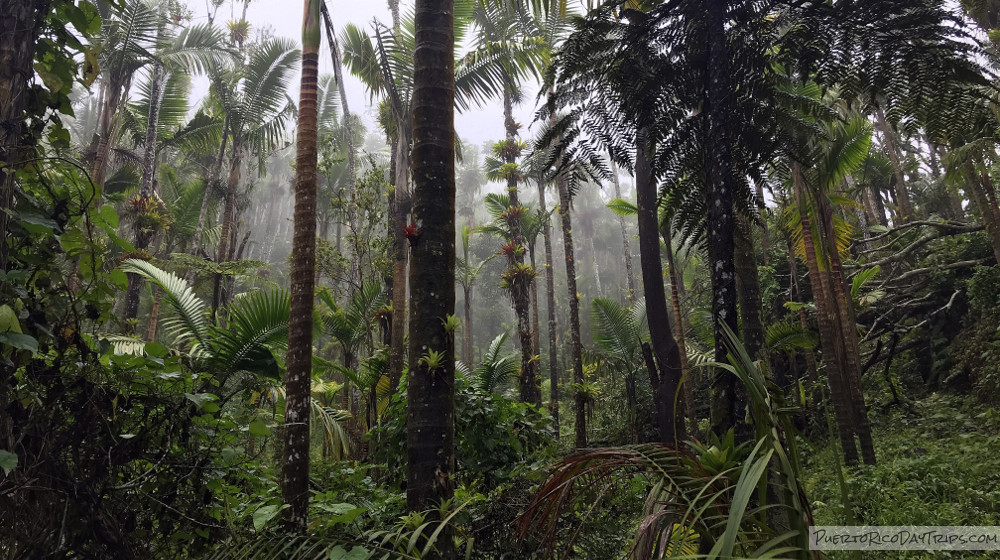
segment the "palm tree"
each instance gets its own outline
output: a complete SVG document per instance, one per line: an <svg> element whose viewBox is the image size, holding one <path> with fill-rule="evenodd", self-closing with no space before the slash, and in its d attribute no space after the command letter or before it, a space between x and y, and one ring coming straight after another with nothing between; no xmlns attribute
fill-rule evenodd
<svg viewBox="0 0 1000 560"><path fill-rule="evenodd" d="M509 205L506 218L511 235L509 249L505 248L508 264L505 281L510 292L515 313L522 357L521 372L521 401L538 404L541 400L536 376L535 341L531 324L531 286L534 279L534 268L526 266L524 260L525 241L521 229L521 216L525 210L521 204L518 183L526 177L517 165L525 145L518 138L519 125L514 121L512 110L521 80L529 74L537 74L548 47L540 37L526 37L518 17L519 13L514 4L491 5L486 2L477 2L474 11L474 20L479 30L477 52L504 53L504 59L500 67L500 78L503 88L503 109L505 140L493 146L494 156L503 162L498 178L506 182Z"/></svg>
<svg viewBox="0 0 1000 560"><path fill-rule="evenodd" d="M309 433L312 357L313 316L315 281L318 110L317 105L318 61L321 38L320 5L322 0L305 0L302 33L302 67L296 143L296 168L294 226L290 279L291 295L286 382L286 399L281 489L283 503L289 506L285 513L288 523L298 532L305 532L308 518ZM234 141L234 154L239 149Z"/></svg>
<svg viewBox="0 0 1000 560"><path fill-rule="evenodd" d="M161 72L179 70L202 73L213 67L225 66L230 55L227 50L220 47L219 34L211 25L198 25L177 32L164 10L156 10L154 5L141 0L129 0L119 9L113 9L109 3L96 3L103 19L99 40L102 45L100 59L102 100L91 177L98 186L104 186L111 151L116 132L113 126L120 106L127 100L134 75L144 68L153 65L152 76L156 76L158 66Z"/></svg>
<svg viewBox="0 0 1000 560"><path fill-rule="evenodd" d="M648 345L645 302L640 299L629 306L622 306L613 300L605 298L595 298L591 305L593 337L595 342L601 350L606 361L615 371L624 373L625 394L631 425L632 443L638 443L638 419L636 415L637 400L636 402L635 377L643 367L643 346Z"/></svg>
<svg viewBox="0 0 1000 560"><path fill-rule="evenodd" d="M410 278L413 293L409 329L410 368L407 385L407 507L418 512L453 496L455 463L454 441L455 317L455 138L454 125L455 83L454 46L454 0L418 0L415 7L414 28L412 117L413 127L412 155L414 184L413 202L414 224ZM455 554L450 533L445 529L439 538L441 558L454 558Z"/></svg>
<svg viewBox="0 0 1000 560"><path fill-rule="evenodd" d="M391 119L382 123L394 147L394 197L390 230L394 237L392 286L394 319L392 323L390 362L390 375L394 392L403 371L404 357L403 349L406 320L406 270L409 257L407 235L412 231L410 185L412 131L410 125L411 97L414 86L414 71L412 60L415 47L414 18L406 18L390 30L376 22L374 39L356 26L348 25L343 34L344 61L349 71L363 82L373 98L383 97ZM499 48L491 44L478 45L455 60L455 103L460 111L481 104L504 90L509 69L517 66L510 58L520 56L520 50ZM473 23L474 11L480 0L455 0L454 5L453 31L457 44L463 44L465 35ZM390 2L395 20L399 4Z"/></svg>
<svg viewBox="0 0 1000 560"><path fill-rule="evenodd" d="M569 186L569 180L563 173L556 177L559 200L558 212L562 229L570 316L571 357L572 361L575 404L575 444L577 448L585 448L587 444L586 413L587 397L582 386L585 382L582 358L582 343L580 333L579 300L576 278L576 266L574 254L572 219L570 213L572 199Z"/></svg>
<svg viewBox="0 0 1000 560"><path fill-rule="evenodd" d="M156 60L153 65L149 80L141 89L141 98L135 108L137 114L124 116L126 121L132 120L136 126L145 121L140 188L137 196L130 201L129 210L133 222L134 246L137 252L143 252L148 248L159 228L150 227L148 217L155 217L159 204L153 198L158 156L165 145L183 146L202 141L217 134L217 123L201 114L183 127L188 111L189 79L184 67L174 63L169 67ZM180 31L174 42L178 44L217 45L222 53L223 36L221 31L209 26L198 26ZM141 285L139 276L130 275L122 314L126 321L137 317ZM166 1L160 7L157 41L161 43L172 34L167 30ZM188 39L190 34L197 34L203 37ZM130 122L124 122L122 128L128 130ZM229 56L221 62L229 62Z"/></svg>
<svg viewBox="0 0 1000 560"><path fill-rule="evenodd" d="M485 265L496 256L495 254L477 263L471 260L470 249L470 239L473 234L478 232L478 228L473 228L467 225L463 227L461 234L463 256L458 258L456 262L456 277L463 290L464 309L465 321L463 328L464 332L463 359L469 367L473 368L473 320L472 309L473 293L476 282Z"/></svg>

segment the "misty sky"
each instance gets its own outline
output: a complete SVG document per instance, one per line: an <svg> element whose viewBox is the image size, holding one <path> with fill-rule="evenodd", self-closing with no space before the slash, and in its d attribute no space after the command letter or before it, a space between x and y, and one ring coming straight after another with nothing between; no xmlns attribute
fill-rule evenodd
<svg viewBox="0 0 1000 560"><path fill-rule="evenodd" d="M247 18L253 29L268 26L273 28L276 35L291 38L300 43L303 7L301 0L252 0L247 12ZM456 129L459 136L474 145L501 139L504 134L502 119L502 104L497 100L484 107L456 115ZM391 26L391 17L385 0L327 0L338 35L346 24L353 23L370 31L373 18L377 18L384 23ZM362 83L348 73L345 67L345 84L351 111L361 113L369 132L377 132L372 104ZM532 122L537 84L525 84L525 103L515 109L515 118L522 126L522 136L529 136L528 128ZM206 21L206 0L181 0L192 10L195 23ZM324 32L320 63L320 73L332 73L330 56ZM231 6L228 2L220 8L215 22L223 27L231 18ZM401 0L401 12L405 14L412 10L413 0ZM207 91L207 82L201 84L196 80L194 93L202 95ZM298 100L298 79L289 93L293 99ZM242 2L237 2L235 17L239 18Z"/></svg>

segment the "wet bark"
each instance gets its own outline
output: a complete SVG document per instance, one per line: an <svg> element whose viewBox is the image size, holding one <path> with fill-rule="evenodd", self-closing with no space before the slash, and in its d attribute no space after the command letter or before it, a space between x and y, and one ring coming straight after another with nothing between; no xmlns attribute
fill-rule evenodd
<svg viewBox="0 0 1000 560"><path fill-rule="evenodd" d="M587 445L586 413L587 397L581 387L584 381L582 358L582 346L580 332L579 306L574 253L572 221L570 211L571 200L567 180L561 176L556 179L559 198L559 213L562 230L568 291L570 320L570 349L572 364L572 378L574 383L575 413L575 447L584 449Z"/></svg>
<svg viewBox="0 0 1000 560"><path fill-rule="evenodd" d="M644 129L637 134L636 165L636 181L640 262L648 323L655 364L647 364L647 367L658 369L654 386L657 423L661 441L674 447L683 436L683 426L676 425L675 396L681 380L683 370L679 348L672 333L667 308L659 241L658 199L656 185L652 172L649 155L653 150Z"/></svg>
<svg viewBox="0 0 1000 560"><path fill-rule="evenodd" d="M883 110L879 107L875 112L877 123L882 132L888 155L893 168L896 181L895 185L897 210L900 220L907 221L913 219L913 211L902 165L901 156L894 130L887 120Z"/></svg>
<svg viewBox="0 0 1000 560"><path fill-rule="evenodd" d="M455 215L456 203L454 133L454 65L453 0L417 0L415 10L414 82L412 99L414 200L413 211L419 234L413 244L410 275L412 294L410 329L407 423L407 506L410 511L422 511L452 497L454 490L454 378L455 332L446 332L444 320L455 312ZM446 528L438 538L440 558L449 560L455 557L450 531ZM441 360L434 359L431 352L440 353Z"/></svg>
<svg viewBox="0 0 1000 560"><path fill-rule="evenodd" d="M305 533L308 517L308 495L312 350L316 236L317 188L318 179L317 168L317 88L320 33L320 0L305 0L304 5L302 66L296 146L296 169L293 241L290 277L290 309L288 347L286 362L284 446L281 484L283 503L289 505L283 514L295 532ZM227 254L220 246L220 256Z"/></svg>
<svg viewBox="0 0 1000 560"><path fill-rule="evenodd" d="M734 257L735 218L734 214L735 180L733 176L729 126L730 110L727 99L732 95L729 74L729 60L726 43L727 3L723 0L708 0L706 9L708 13L709 81L707 92L707 116L709 137L713 139L708 145L708 161L712 162L708 172L708 240L710 251L710 273L712 289L712 308L715 345L714 359L719 362L726 362L728 358L726 328L735 333L739 332ZM737 378L730 373L720 369L715 372L712 388L712 428L717 433L724 433L735 426L742 415L737 409Z"/></svg>
<svg viewBox="0 0 1000 560"><path fill-rule="evenodd" d="M553 417L557 440L559 436L559 382L558 349L556 339L555 293L554 282L553 254L551 238L551 225L547 222L542 229L545 255L545 281L547 304L547 323L550 388L549 409ZM545 180L539 179L537 183L539 209L542 215L547 215Z"/></svg>

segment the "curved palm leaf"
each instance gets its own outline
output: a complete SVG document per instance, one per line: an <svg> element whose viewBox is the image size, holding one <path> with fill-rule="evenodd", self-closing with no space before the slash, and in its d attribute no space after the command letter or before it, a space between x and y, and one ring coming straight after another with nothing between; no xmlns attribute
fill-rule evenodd
<svg viewBox="0 0 1000 560"><path fill-rule="evenodd" d="M225 327L212 328L213 365L224 371L250 371L272 379L279 379L284 371L270 348L285 348L287 341L290 301L288 292L284 290L265 291L255 290L235 299L227 309L227 323Z"/></svg>
<svg viewBox="0 0 1000 560"><path fill-rule="evenodd" d="M191 355L199 355L208 350L208 324L206 316L206 307L203 301L196 296L192 288L181 278L171 273L162 270L146 261L138 259L127 259L121 267L124 272L138 274L148 281L157 285L163 290L166 303L177 312L176 316L164 320L164 327L175 339L175 344L183 344L192 340Z"/></svg>

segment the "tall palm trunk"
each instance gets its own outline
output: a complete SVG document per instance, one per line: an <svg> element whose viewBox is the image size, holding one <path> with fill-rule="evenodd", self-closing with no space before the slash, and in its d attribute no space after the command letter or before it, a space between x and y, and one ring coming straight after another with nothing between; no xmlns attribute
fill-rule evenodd
<svg viewBox="0 0 1000 560"><path fill-rule="evenodd" d="M840 439L845 460L848 465L858 464L858 455L854 435L855 431L854 424L855 414L853 404L842 366L843 356L842 340L836 327L836 308L831 305L829 279L828 274L820 269L812 233L812 226L804 194L804 180L798 162L793 162L793 183L796 199L799 209L806 260L815 303L820 340Z"/></svg>
<svg viewBox="0 0 1000 560"><path fill-rule="evenodd" d="M539 319L538 290L537 273L532 276L530 287L531 306L532 310L531 317L532 339L532 352L533 356L540 356L540 336ZM533 271L537 271L536 260L536 255L534 243L529 245L529 255L531 267ZM536 405L541 405L541 390L535 390ZM540 385L542 379L538 376L538 384ZM536 369L536 377L539 375Z"/></svg>
<svg viewBox="0 0 1000 560"><path fill-rule="evenodd" d="M396 165L394 181L393 222L393 230L392 305L393 305L389 364L390 394L394 394L400 381L406 358L405 339L407 320L407 269L409 257L409 250L408 238L404 236L411 205L409 186L410 148L409 137L403 129L399 132L396 145ZM405 125L397 128L406 129Z"/></svg>
<svg viewBox="0 0 1000 560"><path fill-rule="evenodd" d="M733 160L731 150L729 124L731 111L728 102L731 92L725 25L728 17L726 0L707 0L709 61L707 100L708 137L713 139L708 145L707 161L711 162L708 174L708 236L715 346L714 358L719 362L727 362L726 327L733 333L738 332L737 299L734 259L734 235L735 229ZM737 378L720 368L715 374L712 390L712 428L717 433L723 433L737 424Z"/></svg>
<svg viewBox="0 0 1000 560"><path fill-rule="evenodd" d="M542 230L545 255L545 280L547 304L547 319L550 390L549 405L550 412L553 417L557 440L559 436L559 383L558 350L556 339L556 324L553 255L551 239L551 226L547 220ZM540 177L537 183L539 211L544 216L548 215L546 203L545 180Z"/></svg>
<svg viewBox="0 0 1000 560"><path fill-rule="evenodd" d="M562 229L569 301L571 346L570 350L573 368L573 375L575 402L575 444L577 448L585 448L587 444L586 414L587 398L582 386L584 381L582 358L582 346L580 332L579 305L574 254L573 234L570 210L571 201L568 182L565 177L559 176L556 181L558 189L559 203L559 212Z"/></svg>
<svg viewBox="0 0 1000 560"><path fill-rule="evenodd" d="M878 125L882 132L887 151L896 180L896 199L898 215L902 221L908 221L913 219L913 211L902 165L901 158L894 130L887 120L884 112L881 108L877 108L875 114Z"/></svg>
<svg viewBox="0 0 1000 560"><path fill-rule="evenodd" d="M317 97L318 60L320 43L320 0L304 0L302 68L298 109L294 225L290 278L290 309L286 382L286 398L283 464L281 486L286 518L296 532L304 532L308 521L308 499L310 408L314 286L315 276L318 114Z"/></svg>
<svg viewBox="0 0 1000 560"><path fill-rule="evenodd" d="M399 384L406 359L405 334L407 322L407 273L409 250L403 230L406 226L411 207L409 186L410 158L410 115L401 113L402 108L393 104L393 115L396 121L396 133L393 143L392 157L396 164L392 166L394 193L390 206L390 237L393 241L392 249L393 261L391 281L391 290L393 310L390 321L389 342L390 349L389 362L390 395L395 394ZM398 37L400 30L399 0L387 0L393 22L393 34Z"/></svg>
<svg viewBox="0 0 1000 560"><path fill-rule="evenodd" d="M790 270L790 301L798 303L806 303L799 288L798 275L798 267L794 249L790 237L787 242L789 270ZM807 348L804 352L807 369L807 380L811 382L814 386L813 399L814 405L819 403L820 395L816 388L818 381L818 375L815 355L812 349ZM809 326L805 308L800 306L798 312L799 324L803 331L809 331Z"/></svg>
<svg viewBox="0 0 1000 560"><path fill-rule="evenodd" d="M506 221L511 235L512 247L507 256L508 266L507 282L517 320L518 339L521 347L521 370L519 380L520 398L523 403L539 403L536 370L537 363L534 357L530 312L530 293L533 270L525 270L524 261L525 244L521 228L521 213L525 210L519 200L518 175L512 172L507 179L509 203ZM518 156L517 141L517 126L512 115L512 93L509 87L505 87L503 100L506 143L503 153L504 163L515 164Z"/></svg>
<svg viewBox="0 0 1000 560"><path fill-rule="evenodd" d="M658 199L649 156L652 150L645 130L640 130L637 135L636 162L636 184L638 215L639 249L647 318L652 348L656 363L646 363L651 374L660 440L673 446L677 446L678 436L683 437L681 426L676 426L675 395L682 376L682 367L680 351L671 330L663 281L663 274L659 240Z"/></svg>
<svg viewBox="0 0 1000 560"><path fill-rule="evenodd" d="M410 275L412 291L410 330L407 423L407 506L410 511L421 511L453 496L455 467L454 432L455 332L446 330L446 320L454 314L455 307L456 207L454 107L454 0L416 0L414 21L415 35L413 92L412 97L414 202L413 209L418 231L413 244ZM438 538L440 558L450 560L456 556L451 535L446 528Z"/></svg>
<svg viewBox="0 0 1000 560"><path fill-rule="evenodd" d="M141 213L148 211L154 190L155 181L159 115L166 77L162 64L156 62L153 66L150 87L150 96L143 156L141 183L133 226L134 246L137 251L141 252L146 250L156 232L141 228L139 217ZM129 273L128 283L124 305L123 315L126 321L137 318L142 282L140 275ZM166 19L167 2L160 2L160 19Z"/></svg>
<svg viewBox="0 0 1000 560"><path fill-rule="evenodd" d="M219 149L204 186L204 192L199 214L199 219L193 237L191 251L192 255L198 255L202 248L202 238L207 221L208 209L210 205L212 192L219 180L229 136L229 117L227 114L223 123L222 137ZM196 269L190 269L185 277L187 283L193 283L196 275Z"/></svg>
<svg viewBox="0 0 1000 560"><path fill-rule="evenodd" d="M862 459L866 464L873 465L876 461L870 425L864 398L861 388L861 366L857 324L852 302L845 288L845 278L843 274L840 254L836 242L833 224L833 212L826 198L820 198L819 208L825 234L826 252L830 262L829 272L831 279L833 302L836 306L838 320L844 343L845 358L842 369L849 392L855 416L854 429L860 445Z"/></svg>
<svg viewBox="0 0 1000 560"><path fill-rule="evenodd" d="M343 117L344 126L345 144L347 151L348 175L350 183L351 197L348 213L348 220L352 233L357 237L359 229L355 199L357 184L356 157L354 143L354 124L350 110L343 77L342 62L340 56L339 44L335 35L332 21L325 0L321 7L330 48L335 80L337 82ZM356 258L351 260L350 278L352 289L361 285L359 265L360 259ZM339 253L340 226L338 222L338 251Z"/></svg>
<svg viewBox="0 0 1000 560"><path fill-rule="evenodd" d="M28 100L27 92L28 83L34 76L32 65L38 34L35 30L48 12L49 0L0 0L0 50L0 192L0 231L4 232L5 239L0 240L0 270L8 270L8 257L7 234L10 230L8 210L13 207L15 184L14 175L6 173L5 168L15 168L21 157L19 151L26 104Z"/></svg>
<svg viewBox="0 0 1000 560"><path fill-rule="evenodd" d="M625 219L623 215L618 217L622 234L625 266L627 277L627 293L626 297L627 301L631 303L634 299L636 290L635 283L635 278L632 264L632 256ZM619 170L614 160L610 158L610 164L615 195L616 198L621 198L621 189L619 177Z"/></svg>

